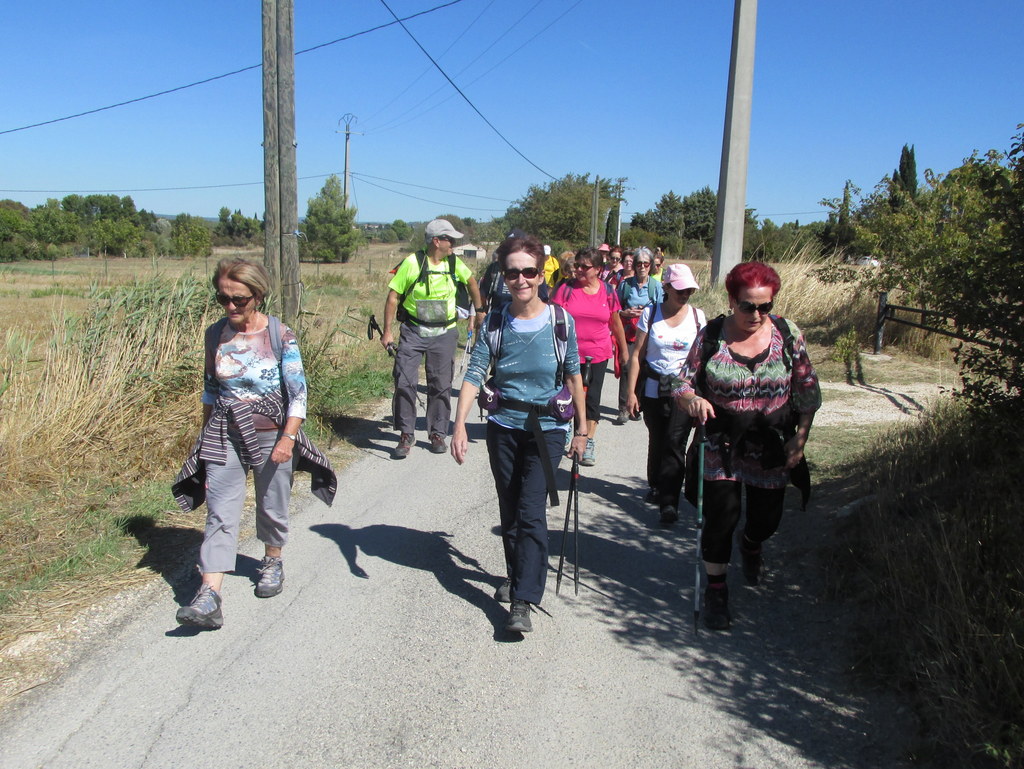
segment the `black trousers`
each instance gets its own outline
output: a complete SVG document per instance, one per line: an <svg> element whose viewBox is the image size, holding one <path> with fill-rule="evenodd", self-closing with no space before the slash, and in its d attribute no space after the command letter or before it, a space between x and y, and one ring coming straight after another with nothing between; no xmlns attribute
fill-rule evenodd
<svg viewBox="0 0 1024 769"><path fill-rule="evenodd" d="M649 487L657 491L659 506L677 508L685 476L686 446L692 421L688 414L677 406L674 399L670 397L649 398L643 395L641 402L643 417L648 430L647 480Z"/></svg>
<svg viewBox="0 0 1024 769"><path fill-rule="evenodd" d="M705 481L703 489L704 504L703 509L705 521L702 536L702 558L709 563L726 563L730 561L733 536L741 515L741 496L742 486L746 491L746 521L743 534L751 541L760 543L772 536L778 529L783 512L785 489L767 489L755 487L735 481Z"/></svg>
<svg viewBox="0 0 1024 769"><path fill-rule="evenodd" d="M490 465L498 497L501 532L508 576L511 580L511 594L513 598L540 605L544 591L548 565L547 486L536 439L531 431L510 429L488 422L486 436ZM557 467L564 450L565 434L563 430L554 429L543 432L545 444L541 449L547 453L553 468Z"/></svg>

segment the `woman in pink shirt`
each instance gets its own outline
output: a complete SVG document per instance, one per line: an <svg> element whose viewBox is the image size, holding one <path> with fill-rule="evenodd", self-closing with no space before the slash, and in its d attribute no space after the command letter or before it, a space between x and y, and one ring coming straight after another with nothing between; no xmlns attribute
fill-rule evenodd
<svg viewBox="0 0 1024 769"><path fill-rule="evenodd" d="M579 464L592 467L596 462L595 436L599 414L602 386L608 362L617 353L622 371L627 369L628 356L624 333L619 314L621 306L614 290L599 277L605 261L602 252L590 248L577 251L574 264L575 280L560 286L553 294L551 300L565 308L574 319L581 363L584 371L584 382L587 386L586 409L588 424L587 447Z"/></svg>

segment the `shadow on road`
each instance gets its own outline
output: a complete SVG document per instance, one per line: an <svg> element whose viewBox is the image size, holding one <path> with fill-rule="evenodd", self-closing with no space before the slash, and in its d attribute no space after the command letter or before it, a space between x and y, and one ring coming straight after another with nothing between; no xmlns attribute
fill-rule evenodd
<svg viewBox="0 0 1024 769"><path fill-rule="evenodd" d="M643 655L673 653L677 672L689 678L697 677L704 692L713 692L720 707L757 731L800 750L815 765L871 769L905 765L895 757L914 733L910 717L894 719L894 703L880 703L878 692L857 692L858 685L849 672L853 666L848 638L851 611L825 598L831 575L820 554L830 524L823 521L827 500L817 490L807 512L800 511L797 492L791 492L780 532L765 545L765 575L758 587L748 587L736 566L728 576L733 626L729 632L694 631L693 595L696 557L695 509L682 502L679 523L667 530L657 526L657 511L643 502L641 478L581 479L579 550L585 590L580 593L581 609L595 614L618 641ZM751 757L743 755L743 735L722 734L723 745L734 740L740 765ZM562 544L561 526L551 531L551 553L558 554ZM571 539L565 552L574 551Z"/></svg>
<svg viewBox="0 0 1024 769"><path fill-rule="evenodd" d="M492 593L505 577L488 574L477 560L463 553L449 542L451 535L443 532L427 532L401 526L378 524L357 528L334 523L311 525L310 530L336 543L349 568L350 573L357 578L368 579L373 577L359 562L360 554L382 559L403 567L430 572L445 590L478 608L494 626L496 641L521 641L520 634L507 633L504 629L508 611L493 599Z"/></svg>

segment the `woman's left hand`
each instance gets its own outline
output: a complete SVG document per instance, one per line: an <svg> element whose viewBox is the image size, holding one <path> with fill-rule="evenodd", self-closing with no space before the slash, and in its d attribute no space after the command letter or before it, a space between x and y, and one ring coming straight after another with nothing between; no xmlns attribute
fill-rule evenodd
<svg viewBox="0 0 1024 769"><path fill-rule="evenodd" d="M567 456L572 457L575 455L576 460L581 460L586 450L587 440L588 440L587 436L576 436L575 434L571 441L569 451L567 452Z"/></svg>
<svg viewBox="0 0 1024 769"><path fill-rule="evenodd" d="M787 441L784 446L786 458L786 469L791 470L797 466L804 457L803 449L806 441L798 435L795 435Z"/></svg>
<svg viewBox="0 0 1024 769"><path fill-rule="evenodd" d="M289 438L281 437L275 445L270 457L272 461L278 464L283 464L291 461L295 442Z"/></svg>

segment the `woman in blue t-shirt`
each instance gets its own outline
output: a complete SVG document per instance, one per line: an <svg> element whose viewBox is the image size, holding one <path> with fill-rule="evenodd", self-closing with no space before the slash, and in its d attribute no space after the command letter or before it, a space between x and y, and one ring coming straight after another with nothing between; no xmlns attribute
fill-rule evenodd
<svg viewBox="0 0 1024 769"><path fill-rule="evenodd" d="M497 601L512 603L506 629L513 632L531 632L530 607L541 603L547 572L547 479L544 463L557 468L570 424L551 415L547 406L565 385L569 390L575 412L575 430L569 452L581 457L586 447L587 431L584 396L574 324L570 315L544 302L539 295L545 256L541 242L529 235L508 237L495 252L511 297L509 305L487 317L472 353L459 396L451 443L451 455L462 465L470 447L465 422L493 363L491 386L501 394L497 406L488 416L486 441L498 499L507 576L494 595Z"/></svg>

